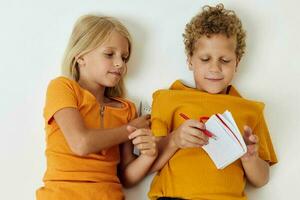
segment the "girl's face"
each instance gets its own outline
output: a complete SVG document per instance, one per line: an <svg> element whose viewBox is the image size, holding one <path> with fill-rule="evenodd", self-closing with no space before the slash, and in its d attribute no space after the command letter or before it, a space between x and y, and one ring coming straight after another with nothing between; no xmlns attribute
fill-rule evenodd
<svg viewBox="0 0 300 200"><path fill-rule="evenodd" d="M238 61L235 53L236 45L236 41L235 37L227 37L221 34L216 34L209 37L203 36L196 41L195 45L195 49L192 56L188 58L189 67L193 72L196 85L197 89L210 93L216 94L225 92L227 87L233 79L238 63Z"/></svg>
<svg viewBox="0 0 300 200"><path fill-rule="evenodd" d="M80 71L80 81L83 81L89 84L105 87L112 87L116 86L126 71L126 63L128 59L129 55L129 44L127 38L126 38L116 31L113 31L108 39L100 45L100 46L79 58L77 62L78 62Z"/></svg>

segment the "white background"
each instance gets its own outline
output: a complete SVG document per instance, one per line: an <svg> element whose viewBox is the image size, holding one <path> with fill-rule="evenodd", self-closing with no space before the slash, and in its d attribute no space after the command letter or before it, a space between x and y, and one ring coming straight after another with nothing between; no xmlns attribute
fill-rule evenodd
<svg viewBox="0 0 300 200"><path fill-rule="evenodd" d="M126 81L129 98L136 102L140 100L151 104L151 93L158 88L166 88L176 79L180 78L193 83L190 73L187 69L182 37L185 25L204 4L214 4L218 1L174 0L170 1L156 0L148 1L134 0L130 1L120 0L103 1L99 0L53 0L49 1L33 0L12 0L8 1L0 0L0 95L0 125L1 129L0 148L0 199L34 199L36 189L42 185L42 177L45 170L45 162L44 151L45 145L42 113L46 86L48 82L60 73L60 62L75 20L82 14L95 13L114 16L118 18L127 26L131 33L134 41L132 58L129 65L129 71ZM300 19L299 10L300 4L295 0L263 0L242 1L234 0L222 1L226 7L235 10L242 20L244 26L248 33L246 54L242 61L234 83L245 97L266 102L265 113L279 161L277 165L271 168L271 180L265 187L258 189L247 187L247 191L250 199L292 199L299 198L300 165L299 146L300 142L299 115L300 111L299 107L300 97L299 91L300 59L299 51L300 47L299 32ZM149 177L140 184L126 193L129 200L145 200L151 177Z"/></svg>

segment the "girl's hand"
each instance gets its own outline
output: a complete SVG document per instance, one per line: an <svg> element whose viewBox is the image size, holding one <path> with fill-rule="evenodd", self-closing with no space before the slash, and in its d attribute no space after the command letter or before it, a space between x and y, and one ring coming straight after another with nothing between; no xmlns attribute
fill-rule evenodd
<svg viewBox="0 0 300 200"><path fill-rule="evenodd" d="M194 120L186 120L182 125L173 132L170 134L173 134L171 138L177 147L182 148L201 147L204 145L208 144L208 140L209 138L200 130L196 128L205 129L205 125L202 123L198 121Z"/></svg>
<svg viewBox="0 0 300 200"><path fill-rule="evenodd" d="M150 157L157 157L158 153L158 149L156 144L155 137L154 137L149 129L136 129L134 132L129 135L129 139L132 140L133 145L140 151L142 155L146 155ZM135 128L130 126L127 128L130 129Z"/></svg>
<svg viewBox="0 0 300 200"><path fill-rule="evenodd" d="M139 129L140 128L144 128L148 129L150 128L151 120L150 122L151 115L147 114L149 115L146 115L136 118L129 122L129 125Z"/></svg>
<svg viewBox="0 0 300 200"><path fill-rule="evenodd" d="M241 157L242 162L243 161L247 161L253 158L257 158L258 156L258 144L259 138L255 135L252 133L252 129L250 127L246 126L244 128L244 133L243 137L245 142L247 146L247 153Z"/></svg>

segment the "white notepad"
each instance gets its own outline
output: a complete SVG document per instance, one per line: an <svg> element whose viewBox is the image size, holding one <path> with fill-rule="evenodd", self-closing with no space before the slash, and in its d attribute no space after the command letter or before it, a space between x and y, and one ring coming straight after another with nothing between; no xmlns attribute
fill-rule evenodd
<svg viewBox="0 0 300 200"><path fill-rule="evenodd" d="M138 115L139 117L144 115L151 114L151 108L147 103L140 101L138 111ZM140 155L140 151L135 147L134 146L133 153L134 154L138 156Z"/></svg>
<svg viewBox="0 0 300 200"><path fill-rule="evenodd" d="M233 118L231 113L228 111L226 111L222 114L216 114L211 116L205 123L206 129L215 135L217 139L209 139L209 144L202 147L208 154L218 169L222 169L238 159L242 156L247 152L247 148L242 136Z"/></svg>

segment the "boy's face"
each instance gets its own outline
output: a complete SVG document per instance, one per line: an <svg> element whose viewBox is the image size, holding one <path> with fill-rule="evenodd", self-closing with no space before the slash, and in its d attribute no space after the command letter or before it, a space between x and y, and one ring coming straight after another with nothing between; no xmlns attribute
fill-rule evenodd
<svg viewBox="0 0 300 200"><path fill-rule="evenodd" d="M221 34L214 34L209 37L203 36L196 41L195 45L195 49L192 56L188 58L189 65L189 69L193 71L195 81L197 89L210 93L216 94L225 92L227 87L233 79L238 63L237 57L235 52L236 46L236 37L227 37Z"/></svg>

